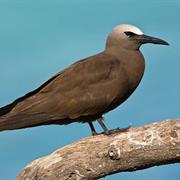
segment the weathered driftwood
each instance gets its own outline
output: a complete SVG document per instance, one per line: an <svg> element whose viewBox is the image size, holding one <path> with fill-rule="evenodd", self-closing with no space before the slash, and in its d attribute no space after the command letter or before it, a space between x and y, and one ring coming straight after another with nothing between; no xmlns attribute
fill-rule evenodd
<svg viewBox="0 0 180 180"><path fill-rule="evenodd" d="M17 180L58 180L65 179L67 180L96 179L115 173L125 171L133 171L159 165L180 162L180 119L175 120L166 120L135 128L131 128L126 132L119 132L109 136L105 135L100 135L92 137L88 137L61 148L49 155L35 160L23 169L17 177Z"/></svg>

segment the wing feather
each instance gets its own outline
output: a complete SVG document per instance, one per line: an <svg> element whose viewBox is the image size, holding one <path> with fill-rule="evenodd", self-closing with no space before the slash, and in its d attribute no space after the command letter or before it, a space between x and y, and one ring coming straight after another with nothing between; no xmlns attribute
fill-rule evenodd
<svg viewBox="0 0 180 180"><path fill-rule="evenodd" d="M112 56L108 55L103 52L97 55L87 58L76 63L65 69L47 81L38 88L22 97L19 98L12 103L0 109L0 115L10 112L11 116L21 114L29 114L45 113L51 116L66 116L70 118L75 119L82 116L89 116L105 111L114 99L116 94L118 90L116 87L118 76L117 71L113 70L120 65L118 60Z"/></svg>

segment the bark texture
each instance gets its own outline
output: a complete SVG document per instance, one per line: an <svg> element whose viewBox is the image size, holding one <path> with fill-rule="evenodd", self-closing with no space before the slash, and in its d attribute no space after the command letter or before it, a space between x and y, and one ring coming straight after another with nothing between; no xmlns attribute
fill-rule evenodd
<svg viewBox="0 0 180 180"><path fill-rule="evenodd" d="M126 171L134 171L154 166L172 163L180 163L180 118L175 120L167 120L161 121L135 128L131 128L126 132L118 132L108 136L103 134L92 137L88 137L73 143L57 150L51 154L33 161L23 169L15 180L75 180L96 179L115 173Z"/></svg>

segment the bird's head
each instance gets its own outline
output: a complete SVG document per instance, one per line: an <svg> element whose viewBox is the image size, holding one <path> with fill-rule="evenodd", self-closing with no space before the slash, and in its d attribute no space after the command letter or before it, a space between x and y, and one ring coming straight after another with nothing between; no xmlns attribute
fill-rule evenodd
<svg viewBox="0 0 180 180"><path fill-rule="evenodd" d="M115 27L109 35L106 44L106 48L117 47L125 48L131 50L138 50L141 45L147 43L159 44L164 45L169 45L167 42L161 39L150 36L144 35L142 31L138 28L132 25L124 24L116 27Z"/></svg>

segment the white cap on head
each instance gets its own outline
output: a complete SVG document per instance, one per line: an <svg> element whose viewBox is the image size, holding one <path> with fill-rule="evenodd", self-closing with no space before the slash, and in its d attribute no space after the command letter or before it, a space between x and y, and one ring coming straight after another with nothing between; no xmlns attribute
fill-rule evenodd
<svg viewBox="0 0 180 180"><path fill-rule="evenodd" d="M129 31L139 35L142 35L144 33L137 27L132 25L126 24L122 24L120 25L119 25L114 28L113 29L112 31L122 32Z"/></svg>
<svg viewBox="0 0 180 180"><path fill-rule="evenodd" d="M131 49L137 49L139 48L139 44L134 41L130 40L132 39L130 38L126 35L126 32L130 32L133 33L137 35L143 35L143 32L138 28L132 25L126 24L121 24L123 25L119 25L114 28L113 29L111 33L109 34L106 44L106 48L117 47L121 47Z"/></svg>

